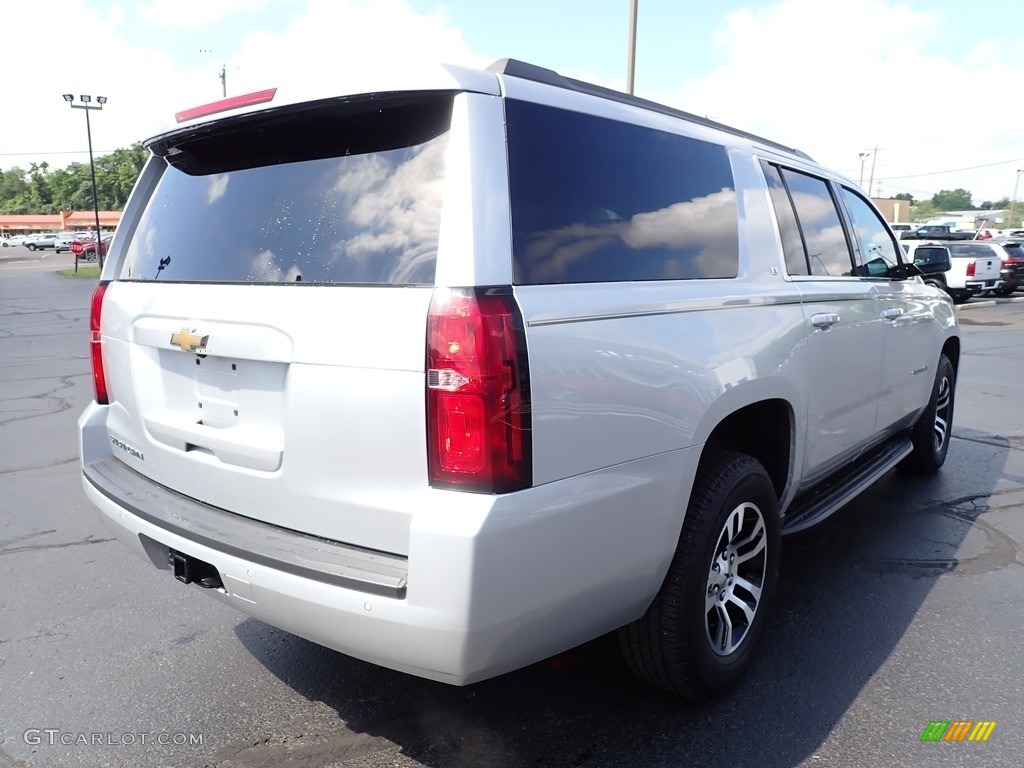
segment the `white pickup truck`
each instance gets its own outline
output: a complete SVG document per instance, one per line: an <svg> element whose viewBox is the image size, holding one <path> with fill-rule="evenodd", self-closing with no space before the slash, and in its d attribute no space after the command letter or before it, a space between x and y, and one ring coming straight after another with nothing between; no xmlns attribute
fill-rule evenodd
<svg viewBox="0 0 1024 768"><path fill-rule="evenodd" d="M917 267L922 270L924 282L946 290L956 303L964 303L977 293L999 289L1001 282L1001 260L993 255L992 250L974 242L958 242L900 241L902 245ZM950 266L944 270L947 253Z"/></svg>

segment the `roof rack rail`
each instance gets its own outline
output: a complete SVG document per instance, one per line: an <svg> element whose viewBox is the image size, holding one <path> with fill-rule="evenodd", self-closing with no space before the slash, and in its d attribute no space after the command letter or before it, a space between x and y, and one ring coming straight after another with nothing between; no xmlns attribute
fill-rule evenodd
<svg viewBox="0 0 1024 768"><path fill-rule="evenodd" d="M506 58L496 61L487 68L488 72L507 75L592 95L682 119L748 139L798 156L810 162L814 162L811 157L802 151L745 131L658 103L607 88L564 76L553 70L531 64L515 59Z"/></svg>

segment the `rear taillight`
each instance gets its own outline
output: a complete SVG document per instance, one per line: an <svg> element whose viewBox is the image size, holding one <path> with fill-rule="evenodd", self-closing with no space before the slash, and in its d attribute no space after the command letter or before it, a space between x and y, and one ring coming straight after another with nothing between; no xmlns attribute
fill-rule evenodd
<svg viewBox="0 0 1024 768"><path fill-rule="evenodd" d="M103 299L107 284L102 282L97 285L92 295L90 310L90 339L91 357L94 388L96 402L102 405L108 404L108 396L103 363L103 352L101 334L101 318Z"/></svg>
<svg viewBox="0 0 1024 768"><path fill-rule="evenodd" d="M429 310L427 333L427 424L429 480L433 486L497 493L527 488L532 482L531 424L528 367L522 319L510 288L437 289Z"/></svg>
<svg viewBox="0 0 1024 768"><path fill-rule="evenodd" d="M976 272L976 263L972 261L968 263L966 273L968 277L975 276Z"/></svg>

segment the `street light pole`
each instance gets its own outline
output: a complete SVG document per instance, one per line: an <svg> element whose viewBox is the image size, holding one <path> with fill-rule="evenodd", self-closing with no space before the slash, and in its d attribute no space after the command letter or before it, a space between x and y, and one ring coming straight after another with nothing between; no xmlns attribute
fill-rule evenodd
<svg viewBox="0 0 1024 768"><path fill-rule="evenodd" d="M870 153L864 152L859 153L860 165L860 172L859 185L861 189L863 189L864 175L864 167L866 159L870 156Z"/></svg>
<svg viewBox="0 0 1024 768"><path fill-rule="evenodd" d="M98 196L92 143L91 138L91 124L89 114L89 110L102 110L107 98L102 96L96 97L97 105L91 105L92 97L89 95L80 95L81 104L75 104L73 94L63 94L63 98L73 108L85 110L91 177L95 222L95 247L100 270L102 271L104 260L102 249L98 202ZM76 272L78 259L76 254Z"/></svg>

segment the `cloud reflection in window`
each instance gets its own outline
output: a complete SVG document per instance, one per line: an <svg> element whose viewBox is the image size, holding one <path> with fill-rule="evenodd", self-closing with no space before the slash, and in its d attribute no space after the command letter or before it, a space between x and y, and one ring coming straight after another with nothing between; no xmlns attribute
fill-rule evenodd
<svg viewBox="0 0 1024 768"><path fill-rule="evenodd" d="M676 279L734 277L737 269L736 199L735 190L726 189L688 201L674 203L658 210L637 213L626 219L614 219L597 223L577 223L535 234L525 253L532 278L540 282L556 282L566 278L574 264L597 254L629 262L636 279Z"/></svg>

